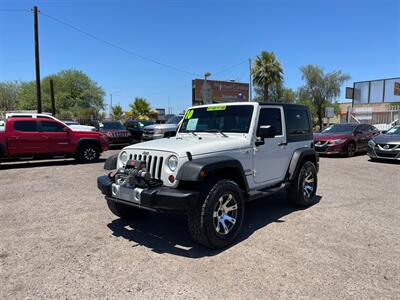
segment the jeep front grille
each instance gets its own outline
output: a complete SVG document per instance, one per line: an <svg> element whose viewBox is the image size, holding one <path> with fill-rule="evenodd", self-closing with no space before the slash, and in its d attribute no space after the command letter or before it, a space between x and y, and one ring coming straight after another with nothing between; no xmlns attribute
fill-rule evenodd
<svg viewBox="0 0 400 300"><path fill-rule="evenodd" d="M148 172L150 172L151 175L153 179L161 179L162 167L164 160L164 156L150 155L134 154L130 154L129 158L134 160L145 161L146 163L146 168Z"/></svg>

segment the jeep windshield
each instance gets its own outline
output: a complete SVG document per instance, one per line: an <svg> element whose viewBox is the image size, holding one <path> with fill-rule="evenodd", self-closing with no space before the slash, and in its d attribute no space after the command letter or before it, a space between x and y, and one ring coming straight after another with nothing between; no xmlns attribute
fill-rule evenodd
<svg viewBox="0 0 400 300"><path fill-rule="evenodd" d="M106 131L121 130L125 130L125 127L119 122L104 122L99 124L100 130L101 131Z"/></svg>
<svg viewBox="0 0 400 300"><path fill-rule="evenodd" d="M213 106L189 109L185 115L179 132L192 132L235 133L248 133L250 127L253 110L253 105L221 105L219 106Z"/></svg>

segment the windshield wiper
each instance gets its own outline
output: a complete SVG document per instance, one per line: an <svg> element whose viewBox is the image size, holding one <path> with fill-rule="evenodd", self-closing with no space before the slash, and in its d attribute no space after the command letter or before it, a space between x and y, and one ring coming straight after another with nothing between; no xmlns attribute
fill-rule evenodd
<svg viewBox="0 0 400 300"><path fill-rule="evenodd" d="M209 132L218 133L225 137L228 137L228 135L227 135L220 130L216 129L207 129L209 130L204 130L204 132Z"/></svg>

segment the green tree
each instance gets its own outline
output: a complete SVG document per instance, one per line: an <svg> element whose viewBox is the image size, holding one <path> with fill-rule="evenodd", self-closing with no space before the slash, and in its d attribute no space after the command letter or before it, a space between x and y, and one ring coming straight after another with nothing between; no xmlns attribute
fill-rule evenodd
<svg viewBox="0 0 400 300"><path fill-rule="evenodd" d="M302 79L306 83L300 88L299 92L300 102L308 105L318 120L318 124L321 131L323 124L323 120L325 113L325 108L332 105L336 111L338 110L336 100L340 94L340 89L344 82L350 79L349 75L345 74L340 70L325 74L323 69L321 67L313 65L307 65L300 68L302 75Z"/></svg>
<svg viewBox="0 0 400 300"><path fill-rule="evenodd" d="M123 110L121 105L118 104L112 107L112 118L115 120L121 120L123 115Z"/></svg>
<svg viewBox="0 0 400 300"><path fill-rule="evenodd" d="M149 101L145 99L140 97L136 97L134 101L130 106L133 117L136 118L140 116L150 116L151 114L151 107Z"/></svg>
<svg viewBox="0 0 400 300"><path fill-rule="evenodd" d="M273 52L262 51L256 58L253 64L252 69L253 83L256 88L263 94L262 99L265 103L270 101L269 93L270 95L270 90L275 88L280 87L283 81L283 69L281 64Z"/></svg>
<svg viewBox="0 0 400 300"><path fill-rule="evenodd" d="M47 112L51 111L50 94L50 79L53 79L54 85L57 116L81 118L97 117L99 111L105 107L104 99L105 93L103 88L81 71L77 70L65 70L53 75L47 76L41 81L42 93L42 110ZM36 90L34 81L22 82L18 94L17 105L17 109L32 110L36 110Z"/></svg>
<svg viewBox="0 0 400 300"><path fill-rule="evenodd" d="M3 82L0 82L0 112L10 111L11 110L15 110L19 91L20 87L20 82L14 81L7 81Z"/></svg>

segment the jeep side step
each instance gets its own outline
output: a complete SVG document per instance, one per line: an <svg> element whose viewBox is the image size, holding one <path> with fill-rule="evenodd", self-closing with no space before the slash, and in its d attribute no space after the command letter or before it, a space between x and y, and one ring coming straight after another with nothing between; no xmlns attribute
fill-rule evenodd
<svg viewBox="0 0 400 300"><path fill-rule="evenodd" d="M280 191L287 188L290 184L287 182L285 182L279 185L280 186L269 187L262 190L254 191L250 191L248 194L247 201L253 201L262 198Z"/></svg>

